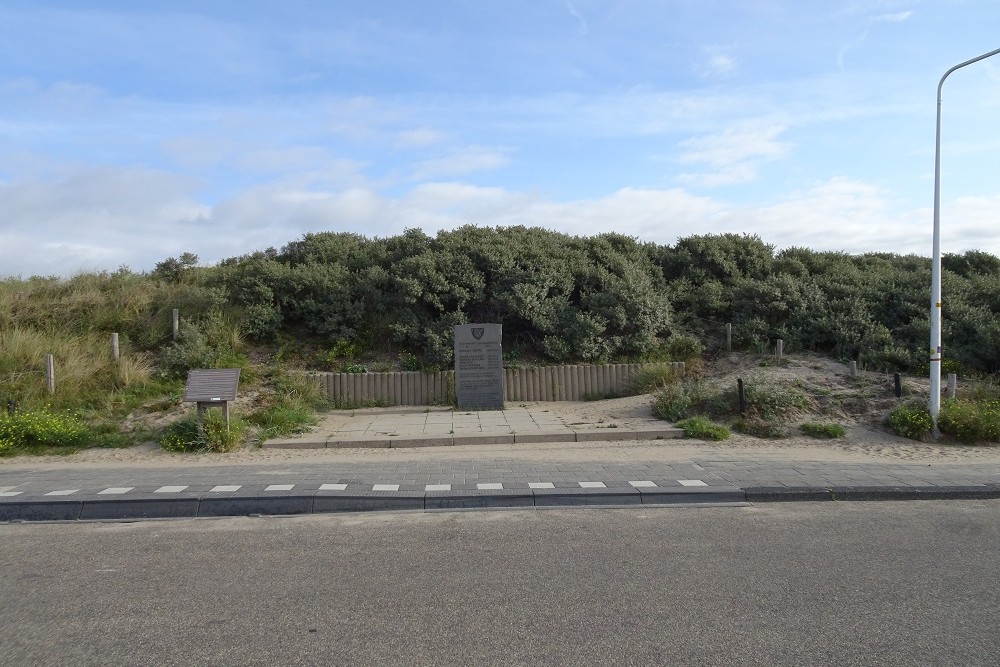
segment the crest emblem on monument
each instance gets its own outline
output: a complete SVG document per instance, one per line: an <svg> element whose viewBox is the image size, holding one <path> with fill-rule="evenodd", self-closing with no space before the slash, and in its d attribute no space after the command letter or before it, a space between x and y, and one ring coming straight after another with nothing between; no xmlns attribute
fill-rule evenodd
<svg viewBox="0 0 1000 667"><path fill-rule="evenodd" d="M471 331L474 339L479 340L483 337L485 329L482 327L473 327Z"/></svg>

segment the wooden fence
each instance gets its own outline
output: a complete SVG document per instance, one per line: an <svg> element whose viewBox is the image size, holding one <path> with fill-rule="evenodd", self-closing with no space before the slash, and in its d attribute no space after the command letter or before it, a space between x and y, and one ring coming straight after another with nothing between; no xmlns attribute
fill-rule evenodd
<svg viewBox="0 0 1000 667"><path fill-rule="evenodd" d="M623 394L635 374L645 366L668 365L683 373L683 363L667 364L620 364L551 366L504 369L504 401L575 401ZM428 373L418 372L365 373L311 373L332 401L345 405L427 405L452 403L454 395L454 370Z"/></svg>

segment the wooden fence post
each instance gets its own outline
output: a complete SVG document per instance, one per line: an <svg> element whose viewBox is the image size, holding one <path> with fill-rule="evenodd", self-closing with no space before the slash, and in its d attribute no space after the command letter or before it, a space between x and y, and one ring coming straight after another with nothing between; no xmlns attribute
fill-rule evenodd
<svg viewBox="0 0 1000 667"><path fill-rule="evenodd" d="M175 343L178 340L179 334L179 309L172 309L172 338Z"/></svg>
<svg viewBox="0 0 1000 667"><path fill-rule="evenodd" d="M858 375L857 365L857 361L851 360L849 363L849 375L851 379L856 379Z"/></svg>
<svg viewBox="0 0 1000 667"><path fill-rule="evenodd" d="M732 352L732 324L728 322L725 326L726 348L727 355Z"/></svg>
<svg viewBox="0 0 1000 667"><path fill-rule="evenodd" d="M777 339L776 344L776 355L778 362L782 361L783 357L783 339Z"/></svg>
<svg viewBox="0 0 1000 667"><path fill-rule="evenodd" d="M115 362L118 362L120 358L119 341L119 333L111 333L111 351L112 357Z"/></svg>
<svg viewBox="0 0 1000 667"><path fill-rule="evenodd" d="M52 354L45 354L44 358L45 362L45 374L47 390L50 395L54 394L55 390L54 363L54 359Z"/></svg>

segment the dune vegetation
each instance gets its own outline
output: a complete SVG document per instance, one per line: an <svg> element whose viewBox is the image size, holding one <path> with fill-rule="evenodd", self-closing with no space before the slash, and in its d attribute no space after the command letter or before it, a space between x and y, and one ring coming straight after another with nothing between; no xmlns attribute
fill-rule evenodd
<svg viewBox="0 0 1000 667"><path fill-rule="evenodd" d="M530 227L488 228L468 226L430 236L416 229L385 239L346 233L311 233L278 249L271 248L201 267L192 253L165 259L147 274L124 269L68 277L11 277L0 280L0 401L13 401L21 414L44 414L83 425L88 435L60 441L68 450L82 442L112 446L163 435L163 426L128 418L136 412L177 409L186 370L197 367L241 367L244 387L256 401L246 413L247 434L277 434L305 426L323 398L291 371L307 369L344 371L441 369L451 366L451 329L457 323L484 321L503 323L505 364L675 360L717 355L724 342L724 325L731 322L734 349L763 350L780 338L786 351L820 352L874 370L922 373L927 368L929 259L882 253L857 255L792 248L779 251L754 235L691 235L668 247L616 234L577 237ZM985 377L1000 371L1000 258L973 251L944 257L946 371ZM46 438L6 435L0 427L0 451L31 449ZM44 354L55 356L57 391L49 396L44 379ZM171 324L173 308L181 313L180 336L174 341ZM120 360L111 359L110 333L119 334ZM949 406L951 422L967 424L971 417ZM965 433L991 432L989 427L965 427Z"/></svg>

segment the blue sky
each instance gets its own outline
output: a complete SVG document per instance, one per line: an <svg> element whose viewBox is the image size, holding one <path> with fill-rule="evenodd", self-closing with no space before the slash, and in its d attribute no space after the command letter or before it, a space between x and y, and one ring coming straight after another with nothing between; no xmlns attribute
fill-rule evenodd
<svg viewBox="0 0 1000 667"><path fill-rule="evenodd" d="M465 224L538 226L586 236L612 230L663 244L694 233L755 233L771 244L859 253L873 251L930 254L935 92L939 77L954 64L999 47L1000 5L994 0L451 0L356 2L313 1L24 2L0 0L0 275L71 274L79 270L150 269L156 261L189 250L206 262L286 243L312 231L347 231L383 237L417 226L431 233ZM947 251L1000 249L1000 55L952 74L944 90L942 247Z"/></svg>

